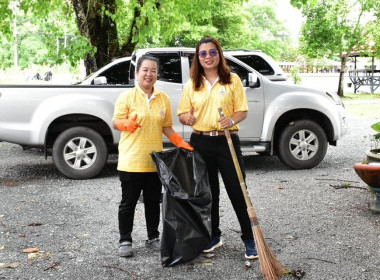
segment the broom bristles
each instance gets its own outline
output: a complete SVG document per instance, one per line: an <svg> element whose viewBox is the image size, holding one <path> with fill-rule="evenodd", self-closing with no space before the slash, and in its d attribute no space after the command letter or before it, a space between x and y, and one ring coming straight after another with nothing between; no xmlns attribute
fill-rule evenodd
<svg viewBox="0 0 380 280"><path fill-rule="evenodd" d="M247 209L252 227L255 242L259 260L260 264L260 268L263 275L265 279L270 280L276 280L286 272L286 268L281 264L273 253L270 249L264 237L257 218L254 208L250 205Z"/></svg>
<svg viewBox="0 0 380 280"><path fill-rule="evenodd" d="M269 247L263 235L261 228L256 225L253 229L254 238L257 250L260 264L260 268L263 275L265 279L270 280L277 280L281 276L282 276L286 269L278 260Z"/></svg>

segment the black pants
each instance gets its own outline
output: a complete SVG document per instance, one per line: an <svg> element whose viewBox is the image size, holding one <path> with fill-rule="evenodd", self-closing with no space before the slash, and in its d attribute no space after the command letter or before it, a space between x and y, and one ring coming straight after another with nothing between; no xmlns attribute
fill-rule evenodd
<svg viewBox="0 0 380 280"><path fill-rule="evenodd" d="M132 242L132 234L135 210L141 191L143 192L145 215L148 239L151 239L159 237L159 233L158 229L160 218L160 202L162 185L156 172L145 172L141 173L133 172L124 172L120 171L119 173L122 191L122 198L119 207L118 218L119 222L120 242L127 241Z"/></svg>
<svg viewBox="0 0 380 280"><path fill-rule="evenodd" d="M207 167L213 202L212 203L211 221L212 225L212 236L220 236L221 232L219 228L220 223L219 208L219 202L220 190L218 174L218 169L222 177L228 195L238 219L242 233L241 239L245 240L253 237L253 234L244 197L229 148L226 136L205 136L193 133L191 136L190 144L202 155ZM245 179L245 171L242 153L241 151L239 138L237 134L232 134L231 136L242 173Z"/></svg>

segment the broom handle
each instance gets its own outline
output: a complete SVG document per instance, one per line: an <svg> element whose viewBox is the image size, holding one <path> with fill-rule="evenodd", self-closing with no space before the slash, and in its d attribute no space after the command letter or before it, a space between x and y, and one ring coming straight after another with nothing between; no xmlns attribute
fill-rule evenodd
<svg viewBox="0 0 380 280"><path fill-rule="evenodd" d="M226 127L224 130L233 161L238 177L245 201L248 209L252 208L252 204L248 194L247 189L241 170L236 154L231 137L229 130ZM224 113L221 107L218 108L219 114L222 118L224 114Z"/></svg>

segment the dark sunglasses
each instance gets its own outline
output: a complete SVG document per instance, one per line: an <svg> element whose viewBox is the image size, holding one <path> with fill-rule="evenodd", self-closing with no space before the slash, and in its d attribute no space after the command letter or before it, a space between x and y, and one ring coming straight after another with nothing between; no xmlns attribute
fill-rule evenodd
<svg viewBox="0 0 380 280"><path fill-rule="evenodd" d="M218 53L219 52L215 49L210 49L208 53L211 57L215 57ZM204 58L208 57L207 56L207 51L205 50L203 50L198 53L199 57Z"/></svg>

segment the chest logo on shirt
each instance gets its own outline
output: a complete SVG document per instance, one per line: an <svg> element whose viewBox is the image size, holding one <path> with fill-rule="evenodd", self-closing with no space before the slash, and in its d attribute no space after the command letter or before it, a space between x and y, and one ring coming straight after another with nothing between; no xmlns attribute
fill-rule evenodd
<svg viewBox="0 0 380 280"><path fill-rule="evenodd" d="M165 111L162 109L160 109L160 113L159 111L160 116L165 116Z"/></svg>
<svg viewBox="0 0 380 280"><path fill-rule="evenodd" d="M226 88L221 88L218 92L219 95L226 95L227 93L225 89Z"/></svg>

